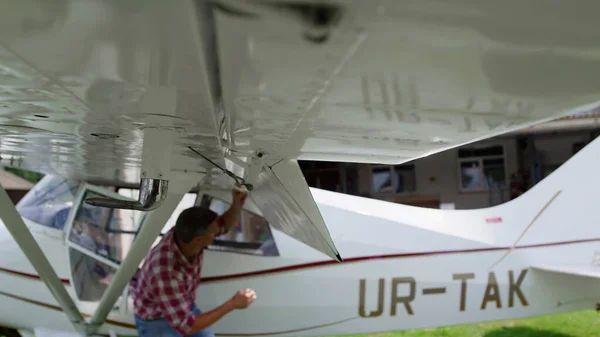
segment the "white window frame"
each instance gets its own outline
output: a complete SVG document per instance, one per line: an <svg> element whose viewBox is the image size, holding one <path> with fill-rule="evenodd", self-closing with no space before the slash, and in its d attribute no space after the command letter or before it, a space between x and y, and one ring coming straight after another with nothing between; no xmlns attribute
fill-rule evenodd
<svg viewBox="0 0 600 337"><path fill-rule="evenodd" d="M416 170L414 162L406 165L412 165L414 174L414 190L406 192L395 192L398 184L397 177L394 171L395 166L400 166L398 165L390 165L378 164L370 165L370 188L371 194L375 197L382 198L398 196L402 196L413 195L417 193ZM393 187L391 192L378 192L374 190L373 181L373 171L382 168L388 168L390 172L392 179L392 187Z"/></svg>
<svg viewBox="0 0 600 337"><path fill-rule="evenodd" d="M69 271L69 280L72 284L76 284L72 270L72 263L69 249L73 249L106 265L117 270L119 269L121 265L96 253L90 251L73 242L69 239L76 214L82 204L85 203L84 196L89 191L97 193L105 197L126 200L136 200L123 195L118 192L112 191L104 187L93 185L85 182L80 184L68 217L65 225L63 229L63 239L66 245L66 261L68 261ZM120 302L114 304L119 308L115 312L124 313L130 313L129 300L129 287L125 286ZM94 311L100 301L89 302L80 300L78 296L74 297L79 308L86 311ZM142 227L147 219L149 212L145 212L137 231ZM198 193L190 192L185 195L191 194L195 195L195 199L193 205L197 205L199 201ZM155 245L161 238L160 234L154 244ZM140 266L144 263L142 259ZM131 234L136 236L138 234Z"/></svg>
<svg viewBox="0 0 600 337"><path fill-rule="evenodd" d="M476 156L463 158L459 158L458 149L456 153L457 159L458 190L462 193L466 193L489 192L490 190L485 181L485 176L483 170L483 161L490 159L503 159L504 175L504 180L506 185L501 189L504 190L508 188L508 176L506 152L506 148L505 144L485 144L487 145L473 146L469 146L466 148L472 148L481 149L499 146L502 147L502 155ZM461 164L465 162L476 162L479 164L480 178L480 188L463 188L462 179L462 171Z"/></svg>
<svg viewBox="0 0 600 337"><path fill-rule="evenodd" d="M68 262L68 270L69 280L73 286L75 281L72 269L72 263L69 249L74 249L88 256L117 270L117 272L121 265L113 261L93 252L87 250L69 239L76 214L84 200L85 193L90 191L109 198L114 198L124 200L133 200L115 192L111 191L104 187L97 186L83 182L80 186L64 228L64 235L66 259ZM78 296L73 296L78 306L82 311L93 311L97 308L99 301L90 302L80 300ZM124 288L120 302L114 303L118 310L112 310L121 313L127 313L128 286ZM142 226L147 217L144 217L140 225Z"/></svg>

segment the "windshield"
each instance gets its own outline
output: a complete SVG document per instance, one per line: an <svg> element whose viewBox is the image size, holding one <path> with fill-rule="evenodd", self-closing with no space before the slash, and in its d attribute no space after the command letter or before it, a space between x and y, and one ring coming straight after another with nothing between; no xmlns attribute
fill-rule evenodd
<svg viewBox="0 0 600 337"><path fill-rule="evenodd" d="M44 226L61 230L64 228L70 210L73 204L79 186L79 182L66 180L58 176L50 175L46 175L17 203L16 208L20 215L24 218Z"/></svg>

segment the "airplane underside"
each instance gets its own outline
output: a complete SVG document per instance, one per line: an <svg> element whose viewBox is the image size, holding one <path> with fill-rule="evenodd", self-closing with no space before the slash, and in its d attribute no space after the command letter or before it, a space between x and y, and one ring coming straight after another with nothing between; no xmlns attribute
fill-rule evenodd
<svg viewBox="0 0 600 337"><path fill-rule="evenodd" d="M248 211L258 217L277 246L276 255L237 254L219 245L207 256L206 279L199 293L202 308L212 307L237 286L253 286L261 298L252 311L231 314L214 328L222 335L253 335L320 334L406 328L547 313L586 307L590 299L563 302L551 296L565 268L529 270L529 251L572 249L577 258L588 259L595 231L571 240L539 233L546 245L538 247L535 238L521 250L509 242L517 232L475 226L481 213L426 212L363 199L309 190L297 160L400 164L468 143L600 106L600 83L595 71L598 60L598 1L558 3L486 0L475 2L435 0L253 1L114 1L0 1L0 164L44 173L75 185L71 207L60 211L63 228L35 228L49 209L31 211L42 218L26 220L0 188L0 218L4 224L6 247L23 252L9 260L3 278L14 290L5 293L6 300L27 310L46 312L43 326L65 328L89 335L110 330L132 334L132 311L127 302L127 284L172 215L193 190L212 197L198 202L227 203L231 188L242 188L250 193ZM78 223L78 208L104 214L130 213L132 224L113 233L108 221L98 235L109 241L119 237L119 254L86 246L83 226ZM390 229L400 240L357 226L347 229L354 219L377 224L383 215L372 213L382 207L403 219ZM101 285L86 299L74 274L102 270ZM291 306L280 302L288 282L304 292ZM0 319L27 327L24 315L2 308ZM560 203L566 194L559 189L537 196L536 202ZM596 289L596 282L585 279L578 288L560 291L568 297ZM95 185L125 186L138 192L126 197ZM460 300L458 312L453 301L431 310L439 295ZM376 301L373 281L381 282L382 300ZM356 209L332 204L328 198L345 200ZM481 262L496 262L492 269L468 267ZM418 229L419 241L400 230ZM236 249L259 251L256 246L235 244ZM437 269L438 265L458 267L448 273ZM528 207L519 210L519 217L529 218ZM513 209L507 217L520 224ZM466 287L476 295L462 298ZM264 329L265 315L274 319ZM551 278L539 278L540 273L553 273ZM447 318L431 319L436 311ZM454 230L441 226L452 221ZM412 224L404 224L404 212ZM123 219L109 222L121 226Z"/></svg>

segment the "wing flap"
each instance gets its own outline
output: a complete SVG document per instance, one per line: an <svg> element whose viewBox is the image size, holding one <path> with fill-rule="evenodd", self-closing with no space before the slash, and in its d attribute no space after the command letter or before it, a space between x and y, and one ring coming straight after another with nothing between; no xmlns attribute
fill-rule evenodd
<svg viewBox="0 0 600 337"><path fill-rule="evenodd" d="M259 176L259 183L249 196L260 209L264 216L274 228L341 262L342 260L310 191L298 164L296 160L284 160L270 167L265 166Z"/></svg>

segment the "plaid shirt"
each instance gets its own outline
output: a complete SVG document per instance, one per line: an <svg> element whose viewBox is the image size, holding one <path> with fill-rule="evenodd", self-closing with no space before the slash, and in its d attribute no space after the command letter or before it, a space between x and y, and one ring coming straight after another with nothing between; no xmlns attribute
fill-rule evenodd
<svg viewBox="0 0 600 337"><path fill-rule="evenodd" d="M187 335L191 329L195 320L195 316L192 312L192 306L195 301L196 290L200 283L200 275L202 263L202 253L191 263L187 260L179 249L173 237L173 229L171 229L151 251L135 278L131 283L131 290L134 300L134 309L136 314L143 319L150 320L164 318L180 335ZM223 220L219 217L220 232L216 235L221 235L226 233Z"/></svg>

